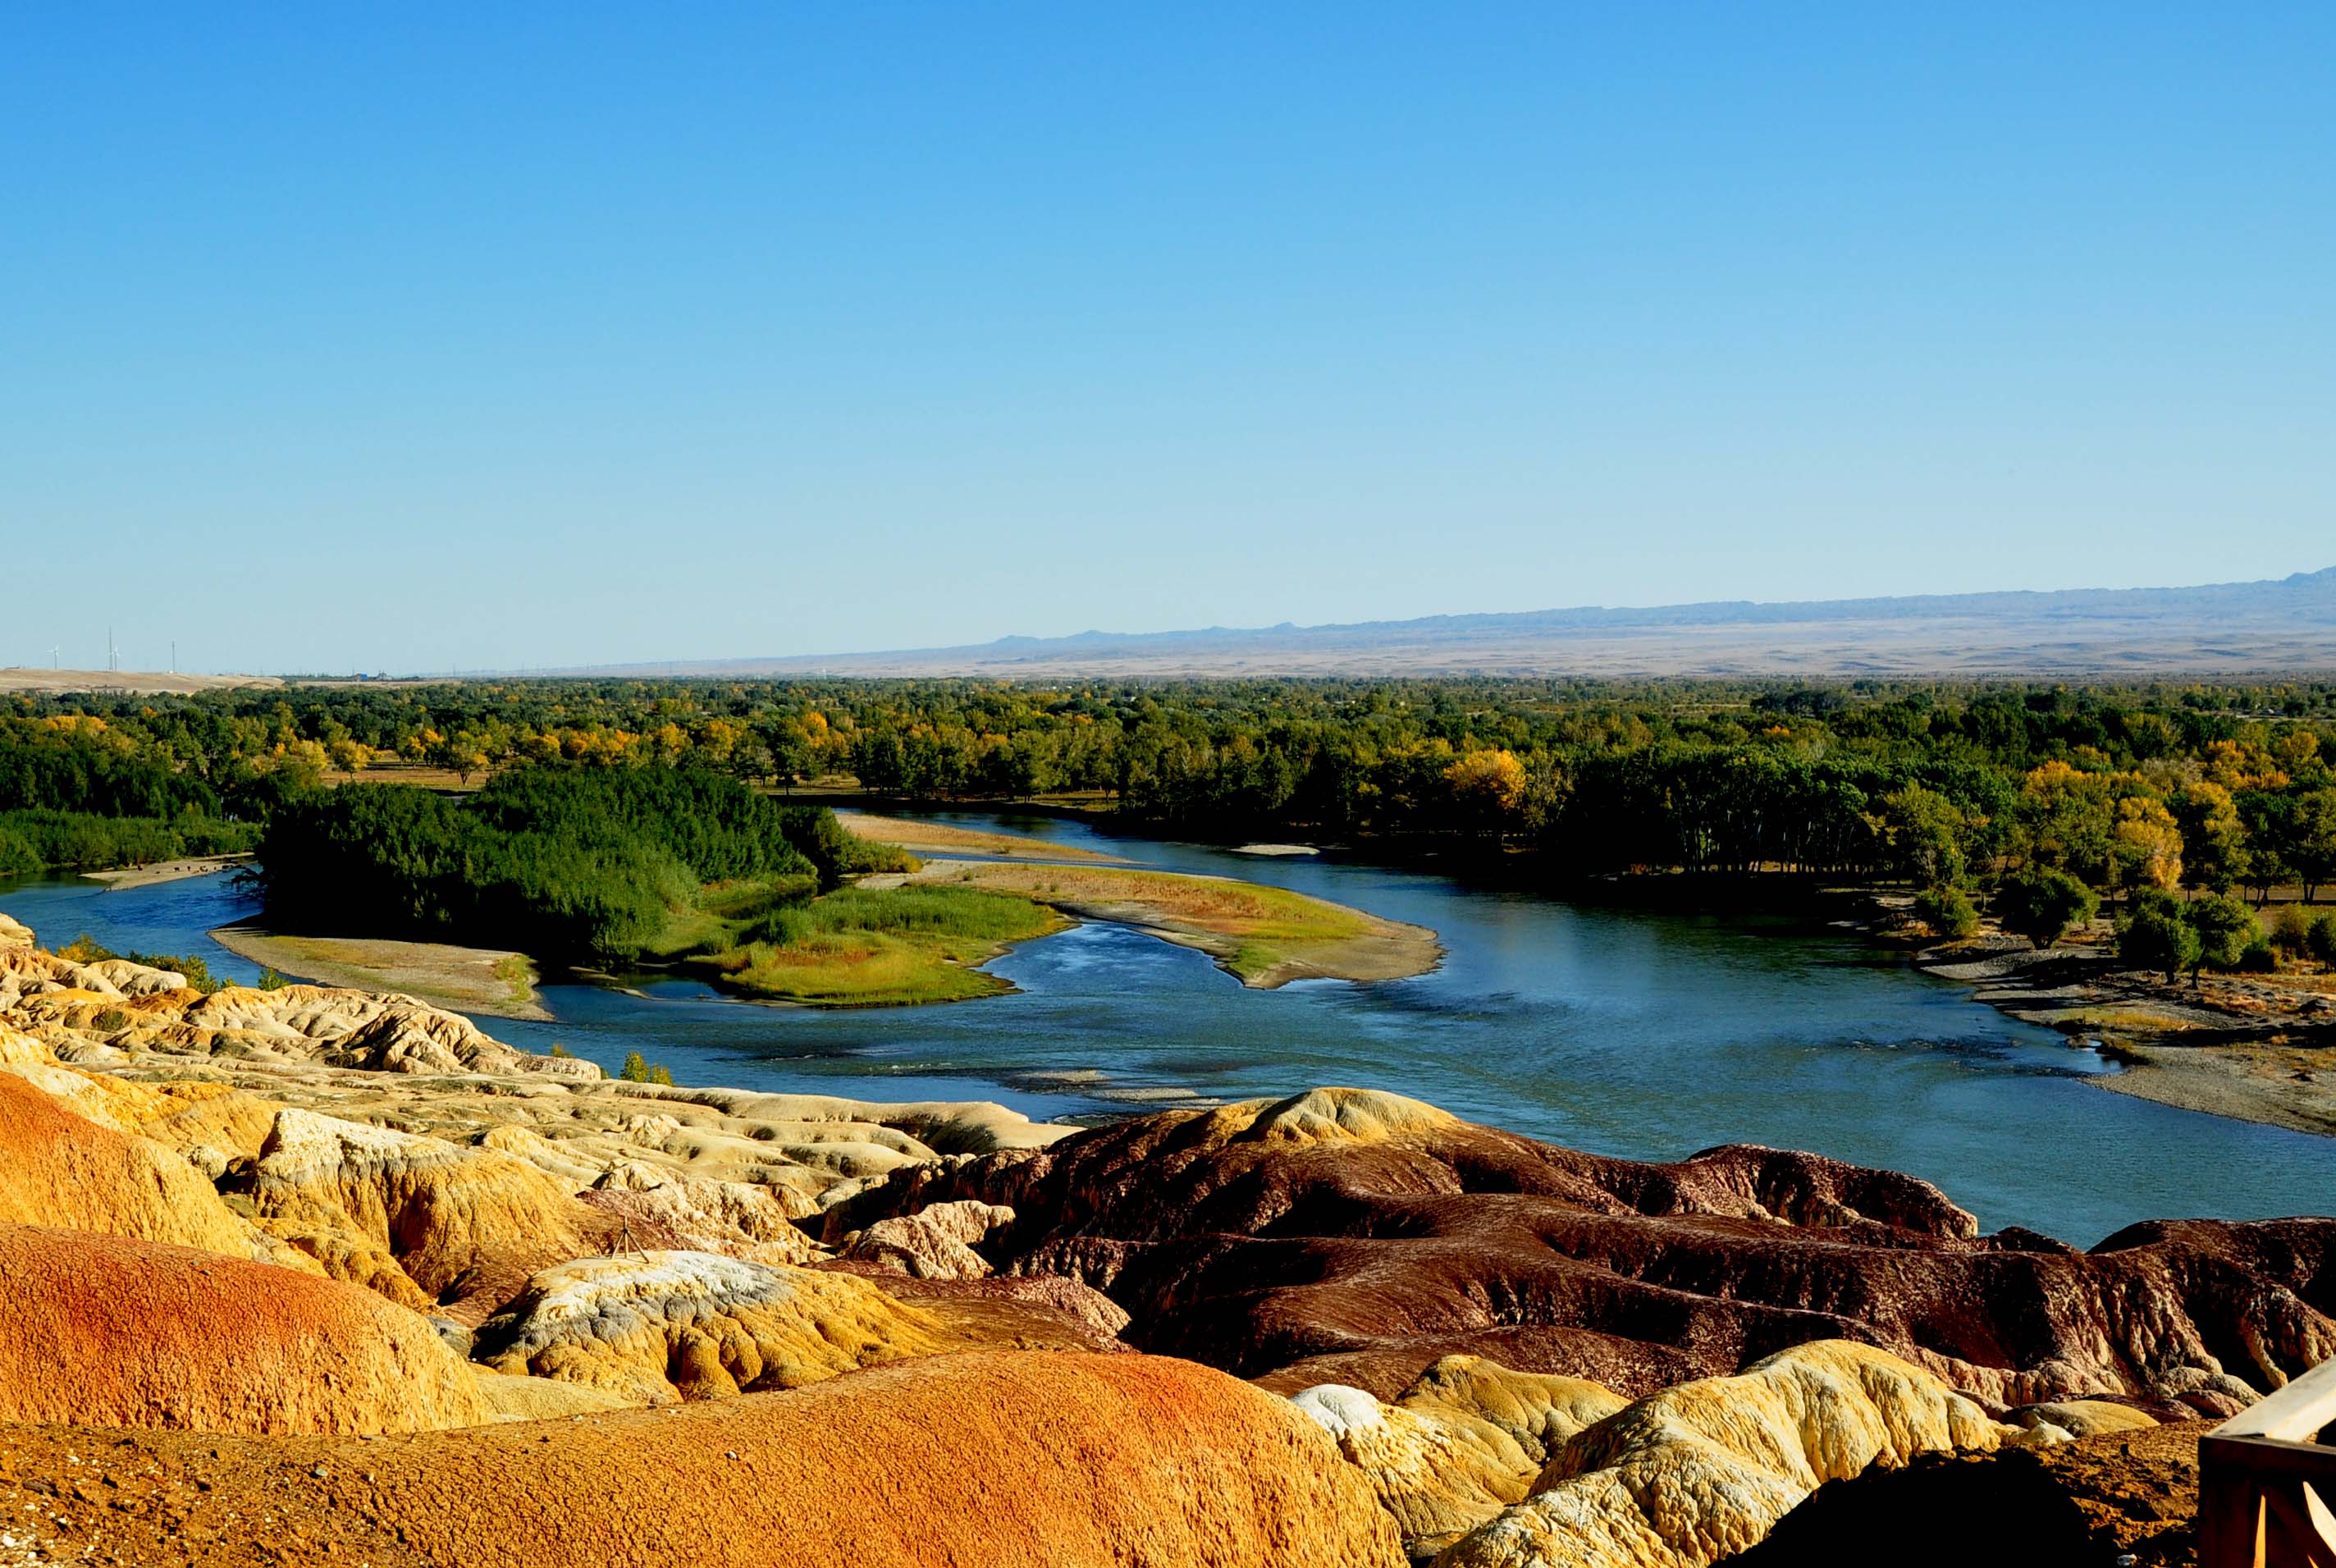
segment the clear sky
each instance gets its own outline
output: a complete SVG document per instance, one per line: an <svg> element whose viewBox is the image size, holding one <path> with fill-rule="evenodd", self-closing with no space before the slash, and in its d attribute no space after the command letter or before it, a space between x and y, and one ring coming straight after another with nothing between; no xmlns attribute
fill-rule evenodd
<svg viewBox="0 0 2336 1568"><path fill-rule="evenodd" d="M2113 4L984 5L115 5L24 0L0 22L0 662L101 665L109 618L129 667L268 670L432 669L853 650L1048 634L1623 603L2230 580L2336 564L2336 5Z"/></svg>

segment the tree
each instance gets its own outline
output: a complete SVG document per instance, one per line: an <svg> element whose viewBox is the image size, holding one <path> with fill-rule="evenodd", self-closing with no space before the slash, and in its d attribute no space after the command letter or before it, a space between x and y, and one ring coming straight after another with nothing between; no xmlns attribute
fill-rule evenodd
<svg viewBox="0 0 2336 1568"><path fill-rule="evenodd" d="M2055 945L2072 924L2090 920L2098 909L2099 896L2072 875L2052 868L2032 868L2005 879L1994 900L1996 917L2005 930L2026 938L2039 950Z"/></svg>
<svg viewBox="0 0 2336 1568"><path fill-rule="evenodd" d="M2198 935L2200 964L2219 969L2238 968L2246 949L2262 939L2262 928L2253 911L2241 900L2218 893L2195 900L2183 911L2186 921Z"/></svg>
<svg viewBox="0 0 2336 1568"><path fill-rule="evenodd" d="M2248 872L2245 830L2231 793L2218 784L2202 781L2189 784L2172 801L2172 809L2180 830L2185 885L2225 892Z"/></svg>
<svg viewBox="0 0 2336 1568"><path fill-rule="evenodd" d="M618 1076L620 1081L673 1086L674 1081L670 1070L662 1064L649 1064L638 1051L628 1052Z"/></svg>
<svg viewBox="0 0 2336 1568"><path fill-rule="evenodd" d="M2293 797L2285 823L2281 857L2303 884L2306 903L2315 901L2319 885L2336 880L2336 787L2316 789Z"/></svg>
<svg viewBox="0 0 2336 1568"><path fill-rule="evenodd" d="M2162 971L2171 984L2182 970L2195 969L2201 958L2200 934L2184 917L2179 901L2162 892L2140 894L2117 928L2118 956L2129 964Z"/></svg>
<svg viewBox="0 0 2336 1568"><path fill-rule="evenodd" d="M2161 802L2143 796L2129 796L2118 802L2109 855L2117 886L2130 890L2146 888L2169 889L2180 884L2184 841L2174 817Z"/></svg>
<svg viewBox="0 0 2336 1568"><path fill-rule="evenodd" d="M1463 821L1495 839L1503 837L1522 811L1528 783L1526 770L1515 755L1504 748L1470 752L1443 770L1443 777L1451 786L1454 802Z"/></svg>
<svg viewBox="0 0 2336 1568"><path fill-rule="evenodd" d="M2324 965L2336 965L2336 912L2323 912L2312 921L2306 931L2305 950L2316 960Z"/></svg>
<svg viewBox="0 0 2336 1568"><path fill-rule="evenodd" d="M1917 885L1936 889L1958 886L1965 880L1967 862L1964 840L1971 826L1969 817L1945 795L1915 783L1880 796L1878 812L1867 814L1866 821L1881 835L1894 872Z"/></svg>

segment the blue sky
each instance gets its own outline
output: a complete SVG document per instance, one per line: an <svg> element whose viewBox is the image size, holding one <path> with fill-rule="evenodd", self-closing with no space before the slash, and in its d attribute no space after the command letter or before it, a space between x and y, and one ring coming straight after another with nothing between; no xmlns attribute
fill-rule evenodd
<svg viewBox="0 0 2336 1568"><path fill-rule="evenodd" d="M0 24L0 526L12 571L0 662L101 664L109 613L129 666L258 670L512 667L923 646L1016 634L1320 621L1568 605L2227 580L2336 565L2335 6L1610 5L1510 6L207 6L13 5Z"/></svg>

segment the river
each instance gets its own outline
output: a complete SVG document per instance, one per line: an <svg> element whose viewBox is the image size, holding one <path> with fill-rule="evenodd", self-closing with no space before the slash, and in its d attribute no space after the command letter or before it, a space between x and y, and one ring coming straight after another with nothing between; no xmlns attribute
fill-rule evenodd
<svg viewBox="0 0 2336 1568"><path fill-rule="evenodd" d="M1260 858L1194 844L1105 836L1073 820L950 813L941 820L1099 850L1161 869L1230 874L1320 896L1436 930L1448 953L1436 972L1393 983L1307 981L1266 993L1244 989L1202 955L1114 925L1091 924L1023 946L992 965L1016 994L920 1008L822 1012L727 1000L694 982L659 982L640 994L572 983L545 989L551 1024L480 1018L489 1033L535 1051L557 1043L611 1067L636 1048L686 1082L880 1099L994 1098L1038 1117L1085 1117L1157 1105L1286 1094L1321 1084L1361 1085L1415 1096L1472 1119L1595 1152L1667 1160L1731 1140L1800 1148L1922 1175L1994 1227L2020 1224L2086 1245L2145 1217L2264 1217L2336 1209L2336 1141L2193 1113L2088 1086L2083 1076L2116 1069L2054 1032L2018 1023L1855 937L1780 920L1705 918L1589 907L1514 891L1482 890L1429 872L1323 858ZM0 905L53 946L84 931L115 950L201 954L219 975L249 980L257 972L205 934L254 911L231 875L116 891L77 878L0 883Z"/></svg>

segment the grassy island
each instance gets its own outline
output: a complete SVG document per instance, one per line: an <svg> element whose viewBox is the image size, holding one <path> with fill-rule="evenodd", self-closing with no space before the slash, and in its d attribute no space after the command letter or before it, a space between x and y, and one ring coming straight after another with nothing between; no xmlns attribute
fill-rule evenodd
<svg viewBox="0 0 2336 1568"><path fill-rule="evenodd" d="M1024 898L965 887L911 884L878 890L846 888L803 904L778 909L759 921L735 945L693 958L692 965L753 996L825 1006L904 1005L966 999L1009 990L1007 983L978 968L1016 943L1060 930L1071 923L1056 911Z"/></svg>

